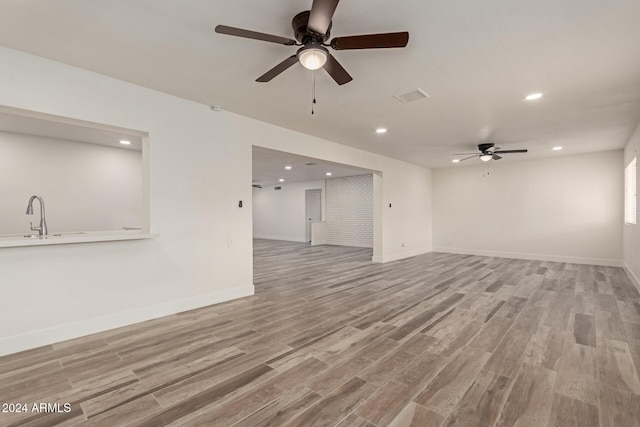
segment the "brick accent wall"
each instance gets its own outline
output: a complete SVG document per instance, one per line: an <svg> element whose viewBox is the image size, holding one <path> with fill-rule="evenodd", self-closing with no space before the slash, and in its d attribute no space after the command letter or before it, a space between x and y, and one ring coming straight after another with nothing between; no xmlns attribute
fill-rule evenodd
<svg viewBox="0 0 640 427"><path fill-rule="evenodd" d="M373 247L373 175L356 176L330 179L326 179L326 210L327 244L363 247Z"/></svg>

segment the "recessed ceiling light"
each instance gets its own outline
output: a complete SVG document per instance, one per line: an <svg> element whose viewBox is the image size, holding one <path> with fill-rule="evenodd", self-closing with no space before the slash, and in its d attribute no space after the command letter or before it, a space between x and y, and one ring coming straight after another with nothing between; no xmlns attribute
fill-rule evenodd
<svg viewBox="0 0 640 427"><path fill-rule="evenodd" d="M285 167L286 170L291 170L292 168L293 167L288 165L286 166Z"/></svg>
<svg viewBox="0 0 640 427"><path fill-rule="evenodd" d="M529 95L524 99L531 101L529 100L536 100L542 98L543 94L541 93L534 93Z"/></svg>
<svg viewBox="0 0 640 427"><path fill-rule="evenodd" d="M375 133L382 134L387 132L387 129L385 128L377 128Z"/></svg>
<svg viewBox="0 0 640 427"><path fill-rule="evenodd" d="M279 182L283 182L286 180L282 178L281 179L280 177Z"/></svg>
<svg viewBox="0 0 640 427"><path fill-rule="evenodd" d="M327 172L326 175L327 176L332 176L332 173L331 172Z"/></svg>
<svg viewBox="0 0 640 427"><path fill-rule="evenodd" d="M130 141L126 140L120 140L120 144L126 145L130 145L131 143Z"/></svg>
<svg viewBox="0 0 640 427"><path fill-rule="evenodd" d="M454 159L453 158L452 163L459 163L460 161L460 159Z"/></svg>
<svg viewBox="0 0 640 427"><path fill-rule="evenodd" d="M558 151L563 149L563 147L559 146L555 146L557 147L553 147L552 150L554 151Z"/></svg>

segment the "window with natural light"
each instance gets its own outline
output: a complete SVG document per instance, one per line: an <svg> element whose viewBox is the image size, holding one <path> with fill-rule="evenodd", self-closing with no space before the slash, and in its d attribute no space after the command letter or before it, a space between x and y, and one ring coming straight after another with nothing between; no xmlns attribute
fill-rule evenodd
<svg viewBox="0 0 640 427"><path fill-rule="evenodd" d="M632 161L625 167L625 208L624 221L628 224L636 224L636 205L637 207L636 198L636 158L634 157Z"/></svg>

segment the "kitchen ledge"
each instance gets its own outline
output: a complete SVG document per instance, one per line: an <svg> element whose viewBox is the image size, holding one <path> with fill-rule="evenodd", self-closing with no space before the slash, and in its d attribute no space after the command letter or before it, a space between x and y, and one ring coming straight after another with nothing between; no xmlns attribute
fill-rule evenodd
<svg viewBox="0 0 640 427"><path fill-rule="evenodd" d="M135 240L150 239L156 237L156 234L143 233L139 231L128 232L126 231L105 231L101 232L82 232L52 233L43 237L27 237L18 234L14 235L0 235L0 248L7 247L39 246L46 245L54 245L84 243Z"/></svg>

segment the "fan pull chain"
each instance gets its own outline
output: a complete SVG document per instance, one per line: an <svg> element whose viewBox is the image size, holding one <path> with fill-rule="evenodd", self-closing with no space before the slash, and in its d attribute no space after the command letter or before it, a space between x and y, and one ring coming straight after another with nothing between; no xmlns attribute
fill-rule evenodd
<svg viewBox="0 0 640 427"><path fill-rule="evenodd" d="M314 104L316 104L315 91L315 70L313 70L312 73L312 103L311 114L314 115Z"/></svg>

